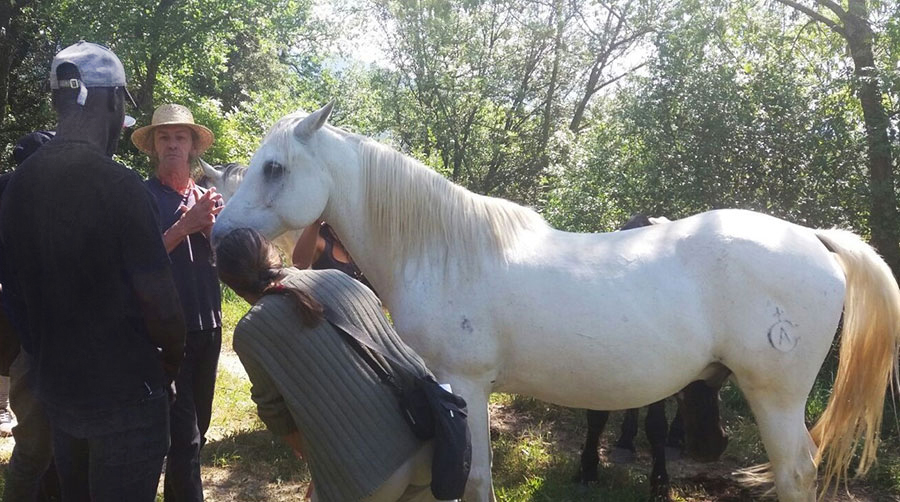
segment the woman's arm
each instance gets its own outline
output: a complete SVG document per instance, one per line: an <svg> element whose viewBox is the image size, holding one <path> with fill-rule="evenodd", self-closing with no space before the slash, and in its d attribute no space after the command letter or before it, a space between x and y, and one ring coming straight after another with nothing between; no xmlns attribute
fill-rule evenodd
<svg viewBox="0 0 900 502"><path fill-rule="evenodd" d="M282 437L284 441L290 446L293 451L294 455L299 459L303 460L302 443L302 438L298 429Z"/></svg>
<svg viewBox="0 0 900 502"><path fill-rule="evenodd" d="M283 437L297 431L297 427L287 406L275 383L264 366L255 355L254 349L248 341L263 339L257 331L255 326L247 323L246 318L238 324L235 332L233 347L246 371L251 382L251 398L256 404L259 417L274 434Z"/></svg>
<svg viewBox="0 0 900 502"><path fill-rule="evenodd" d="M292 253L292 264L299 269L305 269L310 267L314 261L318 241L319 231L321 224L320 220L316 220L314 223L306 227L301 234L296 243Z"/></svg>

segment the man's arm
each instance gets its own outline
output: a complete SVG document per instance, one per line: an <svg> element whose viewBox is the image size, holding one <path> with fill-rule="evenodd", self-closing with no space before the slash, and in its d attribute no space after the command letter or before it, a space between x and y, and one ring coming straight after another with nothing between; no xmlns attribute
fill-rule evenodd
<svg viewBox="0 0 900 502"><path fill-rule="evenodd" d="M166 375L170 380L175 378L184 356L184 347L186 331L184 317L167 255L159 232L158 209L151 195L136 176L132 179L124 179L120 191L119 234L125 268L151 340L162 352L162 360Z"/></svg>
<svg viewBox="0 0 900 502"><path fill-rule="evenodd" d="M179 303L179 299L170 270L166 268L153 271L132 271L132 286L139 303L150 339L160 349L165 373L169 381L174 380L177 375L184 356L184 350L186 327L182 309Z"/></svg>
<svg viewBox="0 0 900 502"><path fill-rule="evenodd" d="M8 376L12 363L18 355L21 349L20 340L6 314L4 309L0 308L0 375Z"/></svg>

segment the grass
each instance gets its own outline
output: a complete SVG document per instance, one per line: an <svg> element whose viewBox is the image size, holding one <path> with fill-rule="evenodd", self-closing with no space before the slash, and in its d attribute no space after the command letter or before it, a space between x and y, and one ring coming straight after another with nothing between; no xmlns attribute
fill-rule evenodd
<svg viewBox="0 0 900 502"><path fill-rule="evenodd" d="M227 352L231 351L234 329L237 323L248 310L250 306L231 289L223 285L222 288L222 319L223 325L222 342L223 350Z"/></svg>

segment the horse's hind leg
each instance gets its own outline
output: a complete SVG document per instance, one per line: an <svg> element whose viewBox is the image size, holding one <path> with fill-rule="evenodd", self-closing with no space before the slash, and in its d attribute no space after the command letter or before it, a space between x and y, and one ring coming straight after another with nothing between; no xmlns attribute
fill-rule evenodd
<svg viewBox="0 0 900 502"><path fill-rule="evenodd" d="M639 408L625 410L625 415L622 423L620 435L610 453L610 460L615 463L622 464L634 462L636 459L636 449L634 445L634 440L637 434L638 430Z"/></svg>
<svg viewBox="0 0 900 502"><path fill-rule="evenodd" d="M692 459L702 462L712 462L718 460L727 446L728 438L721 426L718 403L718 386L711 386L703 381L695 381L684 388L679 394L679 410L683 418L684 432L683 437L686 442L687 453Z"/></svg>
<svg viewBox="0 0 900 502"><path fill-rule="evenodd" d="M667 423L665 409L665 400L660 400L648 406L645 422L645 433L650 444L652 456L652 468L650 480L653 501L669 501L669 479L666 467L666 455L665 451L667 431Z"/></svg>
<svg viewBox="0 0 900 502"><path fill-rule="evenodd" d="M804 424L805 396L799 395L789 400L781 396L768 396L766 392L772 393L772 388L764 390L744 390L745 395L751 406L769 459L779 502L815 502L816 480L817 471L814 459L816 448Z"/></svg>
<svg viewBox="0 0 900 502"><path fill-rule="evenodd" d="M585 484L598 481L598 476L597 470L599 463L599 457L598 453L599 439L604 429L609 416L609 411L591 410L586 410L588 429L580 460L580 468L578 473L573 481Z"/></svg>
<svg viewBox="0 0 900 502"><path fill-rule="evenodd" d="M619 438L615 444L616 448L623 448L631 451L635 451L634 440L637 434L638 428L639 409L637 408L627 409L621 427L621 432Z"/></svg>
<svg viewBox="0 0 900 502"><path fill-rule="evenodd" d="M666 446L679 451L684 448L685 438L684 422L681 408L681 404L679 400L676 413L669 427L666 442Z"/></svg>

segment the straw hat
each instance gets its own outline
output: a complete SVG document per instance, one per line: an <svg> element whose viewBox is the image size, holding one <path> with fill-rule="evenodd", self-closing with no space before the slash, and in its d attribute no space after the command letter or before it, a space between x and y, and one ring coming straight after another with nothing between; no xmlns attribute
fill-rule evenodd
<svg viewBox="0 0 900 502"><path fill-rule="evenodd" d="M131 137L132 142L144 153L152 154L153 132L158 126L173 125L179 125L188 127L194 131L197 141L194 147L198 155L206 151L214 141L214 135L208 128L194 123L194 119L190 110L182 105L174 104L165 104L158 107L153 114L151 124L140 128L134 131Z"/></svg>

